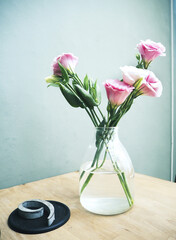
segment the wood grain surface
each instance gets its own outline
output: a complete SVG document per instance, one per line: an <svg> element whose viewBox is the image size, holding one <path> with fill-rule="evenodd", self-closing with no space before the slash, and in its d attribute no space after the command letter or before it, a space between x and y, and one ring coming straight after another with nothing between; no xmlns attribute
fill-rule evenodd
<svg viewBox="0 0 176 240"><path fill-rule="evenodd" d="M135 203L133 208L127 212L119 215L111 216L101 216L90 213L83 209L79 201L78 186L79 172L74 172L66 174L14 187L6 189L0 190L0 220L1 240L56 240L60 239L65 240L176 240L176 183L138 174L135 177ZM59 201L68 205L71 211L71 218L64 226L51 232L35 235L28 235L16 233L10 229L7 224L7 220L9 215L19 204L28 199L43 199Z"/></svg>

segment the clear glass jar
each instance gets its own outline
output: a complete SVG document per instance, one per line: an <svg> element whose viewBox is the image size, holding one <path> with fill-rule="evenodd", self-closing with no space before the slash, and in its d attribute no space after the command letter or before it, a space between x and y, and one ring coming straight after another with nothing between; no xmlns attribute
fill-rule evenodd
<svg viewBox="0 0 176 240"><path fill-rule="evenodd" d="M120 141L118 135L118 128L117 127L113 128L95 128L94 136L92 142L89 146L84 158L84 161L80 168L80 200L81 204L85 209L89 211L97 214L108 215L113 215L122 213L130 209L133 205L133 187L134 171L132 163L130 158L126 150Z"/></svg>

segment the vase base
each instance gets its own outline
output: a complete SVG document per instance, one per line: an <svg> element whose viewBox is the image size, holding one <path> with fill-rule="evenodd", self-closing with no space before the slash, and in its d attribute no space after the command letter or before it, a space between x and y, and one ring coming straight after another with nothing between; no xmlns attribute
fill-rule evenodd
<svg viewBox="0 0 176 240"><path fill-rule="evenodd" d="M97 214L104 215L113 215L120 214L127 211L131 208L128 203L126 199L122 198L99 198L81 197L80 200L81 204L84 208L90 212Z"/></svg>

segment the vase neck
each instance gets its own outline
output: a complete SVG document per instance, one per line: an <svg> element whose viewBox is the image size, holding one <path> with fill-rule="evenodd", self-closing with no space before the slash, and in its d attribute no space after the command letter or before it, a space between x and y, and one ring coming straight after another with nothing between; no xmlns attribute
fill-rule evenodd
<svg viewBox="0 0 176 240"><path fill-rule="evenodd" d="M114 139L115 138L117 139L118 138L118 134L119 128L117 127L109 127L105 128L101 127L96 127L95 130L96 138L98 137L102 138L100 137L104 137L110 140Z"/></svg>
<svg viewBox="0 0 176 240"><path fill-rule="evenodd" d="M120 127L95 127L96 131L107 131L111 132L115 134L118 134L119 128Z"/></svg>

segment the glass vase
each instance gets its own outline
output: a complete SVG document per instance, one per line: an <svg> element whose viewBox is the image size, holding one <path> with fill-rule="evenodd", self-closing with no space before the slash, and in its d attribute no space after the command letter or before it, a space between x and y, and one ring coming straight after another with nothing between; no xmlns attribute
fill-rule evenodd
<svg viewBox="0 0 176 240"><path fill-rule="evenodd" d="M92 142L89 146L84 158L84 161L80 168L80 183L79 187L80 195L80 201L82 206L87 210L93 213L104 215L113 215L122 213L130 209L133 205L133 198L134 192L133 187L134 171L132 163L130 158L126 150L120 141L118 135L118 126L113 128L95 128L94 134Z"/></svg>

